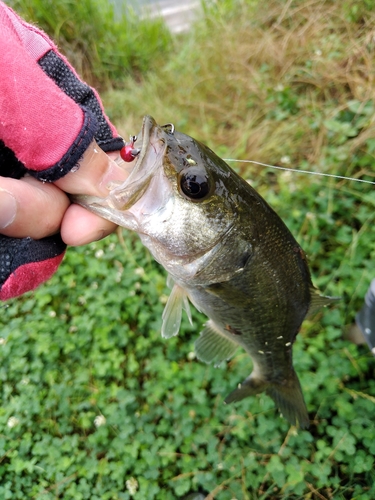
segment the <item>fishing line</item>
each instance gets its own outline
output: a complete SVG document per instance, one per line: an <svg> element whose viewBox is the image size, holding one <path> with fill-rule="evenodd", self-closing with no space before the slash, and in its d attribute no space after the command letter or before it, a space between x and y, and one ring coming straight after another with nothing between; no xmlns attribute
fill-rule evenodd
<svg viewBox="0 0 375 500"><path fill-rule="evenodd" d="M250 163L262 166L286 171L290 171L298 173L308 174L312 175L328 177L352 181L365 183L375 185L375 182L351 177L342 176L338 175L319 172L302 170L291 168L265 164L260 162L249 160L228 159L224 159L224 161Z"/></svg>

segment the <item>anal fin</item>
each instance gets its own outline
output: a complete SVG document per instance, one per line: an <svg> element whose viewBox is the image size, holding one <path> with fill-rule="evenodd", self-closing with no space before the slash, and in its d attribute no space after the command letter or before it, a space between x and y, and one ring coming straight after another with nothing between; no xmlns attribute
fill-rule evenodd
<svg viewBox="0 0 375 500"><path fill-rule="evenodd" d="M195 342L195 351L198 359L207 363L211 363L214 362L216 366L221 362L232 357L238 347L238 343L229 339L226 335L224 335L211 319L206 324L198 339Z"/></svg>

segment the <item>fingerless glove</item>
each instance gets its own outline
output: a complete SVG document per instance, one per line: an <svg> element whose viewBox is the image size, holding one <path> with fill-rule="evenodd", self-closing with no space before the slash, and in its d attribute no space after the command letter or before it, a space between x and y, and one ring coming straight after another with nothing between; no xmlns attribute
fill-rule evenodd
<svg viewBox="0 0 375 500"><path fill-rule="evenodd" d="M8 7L0 1L0 91L0 176L20 178L27 173L42 181L53 182L64 176L76 166L94 138L105 152L120 150L124 143L105 114L99 97L95 90L82 81L46 34L22 20ZM52 275L63 258L65 246L59 235L35 241L30 238L16 239L0 235L0 300L5 300L33 289Z"/></svg>

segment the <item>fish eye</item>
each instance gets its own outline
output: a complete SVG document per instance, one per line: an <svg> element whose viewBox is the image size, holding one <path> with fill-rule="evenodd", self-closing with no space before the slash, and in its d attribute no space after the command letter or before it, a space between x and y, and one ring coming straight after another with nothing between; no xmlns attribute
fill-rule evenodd
<svg viewBox="0 0 375 500"><path fill-rule="evenodd" d="M193 200L201 200L209 194L210 190L210 185L209 178L206 173L199 169L192 167L183 171L180 175L180 187L185 196Z"/></svg>

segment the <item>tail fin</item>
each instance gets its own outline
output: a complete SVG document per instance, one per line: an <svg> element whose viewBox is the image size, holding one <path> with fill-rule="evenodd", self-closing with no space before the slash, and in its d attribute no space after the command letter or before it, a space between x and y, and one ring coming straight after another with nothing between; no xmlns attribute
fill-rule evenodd
<svg viewBox="0 0 375 500"><path fill-rule="evenodd" d="M252 373L242 384L238 384L238 387L225 398L224 402L227 404L234 402L240 401L246 397L255 395L262 392L266 390L269 384L261 379L254 377Z"/></svg>
<svg viewBox="0 0 375 500"><path fill-rule="evenodd" d="M284 417L293 425L298 425L303 429L307 429L309 426L309 418L305 402L303 396L299 380L294 370L292 370L285 384L273 384L266 388L266 392L274 401L276 405Z"/></svg>
<svg viewBox="0 0 375 500"><path fill-rule="evenodd" d="M282 414L292 425L298 425L304 429L309 428L309 417L298 378L294 370L292 370L287 380L284 384L279 384L268 382L251 375L241 384L239 384L238 388L227 396L224 403L229 403L239 401L249 396L257 394L264 391L271 397Z"/></svg>

